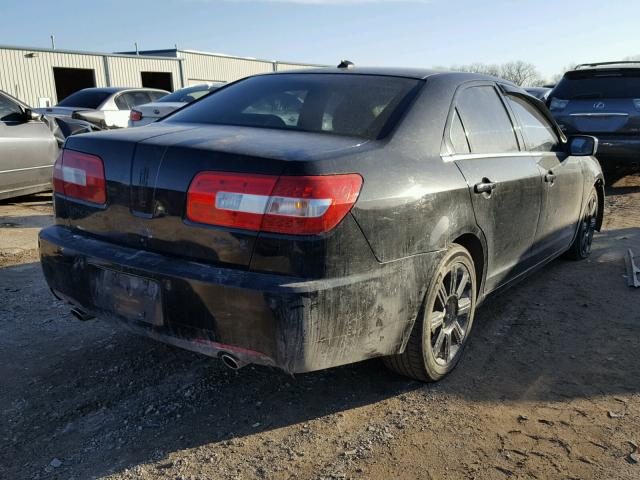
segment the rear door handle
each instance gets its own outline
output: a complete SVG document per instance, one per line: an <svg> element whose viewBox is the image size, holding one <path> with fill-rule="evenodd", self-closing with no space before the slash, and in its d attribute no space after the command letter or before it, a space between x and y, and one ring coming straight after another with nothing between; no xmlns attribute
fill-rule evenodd
<svg viewBox="0 0 640 480"><path fill-rule="evenodd" d="M553 184L555 180L556 176L550 170L544 177L545 182Z"/></svg>
<svg viewBox="0 0 640 480"><path fill-rule="evenodd" d="M474 192L477 193L491 193L497 187L497 183L489 181L488 179L484 178L482 182L475 185L474 188Z"/></svg>

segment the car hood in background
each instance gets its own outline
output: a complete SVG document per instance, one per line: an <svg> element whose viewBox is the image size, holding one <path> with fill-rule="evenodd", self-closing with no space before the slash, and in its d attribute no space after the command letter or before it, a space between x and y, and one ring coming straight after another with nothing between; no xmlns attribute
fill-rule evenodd
<svg viewBox="0 0 640 480"><path fill-rule="evenodd" d="M83 111L90 111L95 110L82 107L57 107L41 108L32 109L36 112L43 115L54 116L71 116L74 112Z"/></svg>

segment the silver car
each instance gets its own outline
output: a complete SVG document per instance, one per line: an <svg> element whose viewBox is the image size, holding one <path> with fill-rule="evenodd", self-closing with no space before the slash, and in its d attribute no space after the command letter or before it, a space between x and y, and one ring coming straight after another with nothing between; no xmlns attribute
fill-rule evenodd
<svg viewBox="0 0 640 480"><path fill-rule="evenodd" d="M25 104L0 90L0 200L21 195L35 193L51 189L51 181L52 167L58 154L58 142L45 119L33 111Z"/></svg>
<svg viewBox="0 0 640 480"><path fill-rule="evenodd" d="M4 92L0 91L0 200L50 190L51 186L52 169L59 151L67 136L94 131L94 127L87 122L68 118L67 119L43 116L35 112L26 104Z"/></svg>
<svg viewBox="0 0 640 480"><path fill-rule="evenodd" d="M70 95L61 101L54 107L37 109L38 112L47 115L72 117L88 121L103 129L112 128L127 128L131 109L140 105L155 101L169 94L168 91L158 89L138 88L104 87L106 88L88 88L80 90Z"/></svg>
<svg viewBox="0 0 640 480"><path fill-rule="evenodd" d="M138 106L131 110L129 121L129 127L136 127L146 125L155 121L221 87L224 83L203 83L178 90L154 102Z"/></svg>

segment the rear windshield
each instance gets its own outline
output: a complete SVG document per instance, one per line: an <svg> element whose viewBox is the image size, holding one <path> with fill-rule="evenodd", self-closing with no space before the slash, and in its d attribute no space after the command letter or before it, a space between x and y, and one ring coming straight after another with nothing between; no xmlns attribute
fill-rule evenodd
<svg viewBox="0 0 640 480"><path fill-rule="evenodd" d="M164 121L232 125L326 133L375 139L390 128L422 81L408 78L350 74L283 74L251 77L221 90L215 94L201 100L169 117Z"/></svg>
<svg viewBox="0 0 640 480"><path fill-rule="evenodd" d="M82 90L70 95L60 102L59 101L58 106L71 107L79 107L93 109L97 109L111 94L110 92L86 90Z"/></svg>
<svg viewBox="0 0 640 480"><path fill-rule="evenodd" d="M158 100L158 102L178 102L189 103L220 87L222 85L200 85L184 88L165 96Z"/></svg>
<svg viewBox="0 0 640 480"><path fill-rule="evenodd" d="M640 70L631 70L622 72L619 70L615 71L589 72L573 72L566 74L553 91L552 96L561 99L571 100L586 99L613 98L640 98Z"/></svg>

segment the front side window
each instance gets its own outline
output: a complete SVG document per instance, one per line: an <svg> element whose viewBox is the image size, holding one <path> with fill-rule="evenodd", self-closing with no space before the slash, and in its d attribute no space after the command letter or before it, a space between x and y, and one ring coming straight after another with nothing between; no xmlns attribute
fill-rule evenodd
<svg viewBox="0 0 640 480"><path fill-rule="evenodd" d="M168 117L165 121L243 126L326 133L376 139L395 124L399 115L423 81L415 79L399 77L351 74L315 74L281 74L257 76L243 80L201 100Z"/></svg>
<svg viewBox="0 0 640 480"><path fill-rule="evenodd" d="M23 112L19 105L8 98L0 94L0 121L11 121L16 120L21 117Z"/></svg>
<svg viewBox="0 0 640 480"><path fill-rule="evenodd" d="M486 154L515 152L519 150L513 126L504 105L494 88L490 86L479 86L465 89L460 95L457 101L457 108L467 136L472 153Z"/></svg>
<svg viewBox="0 0 640 480"><path fill-rule="evenodd" d="M540 111L524 99L510 95L506 97L512 109L517 117L522 128L528 151L548 152L552 151L557 147L559 140L555 132L553 127Z"/></svg>

